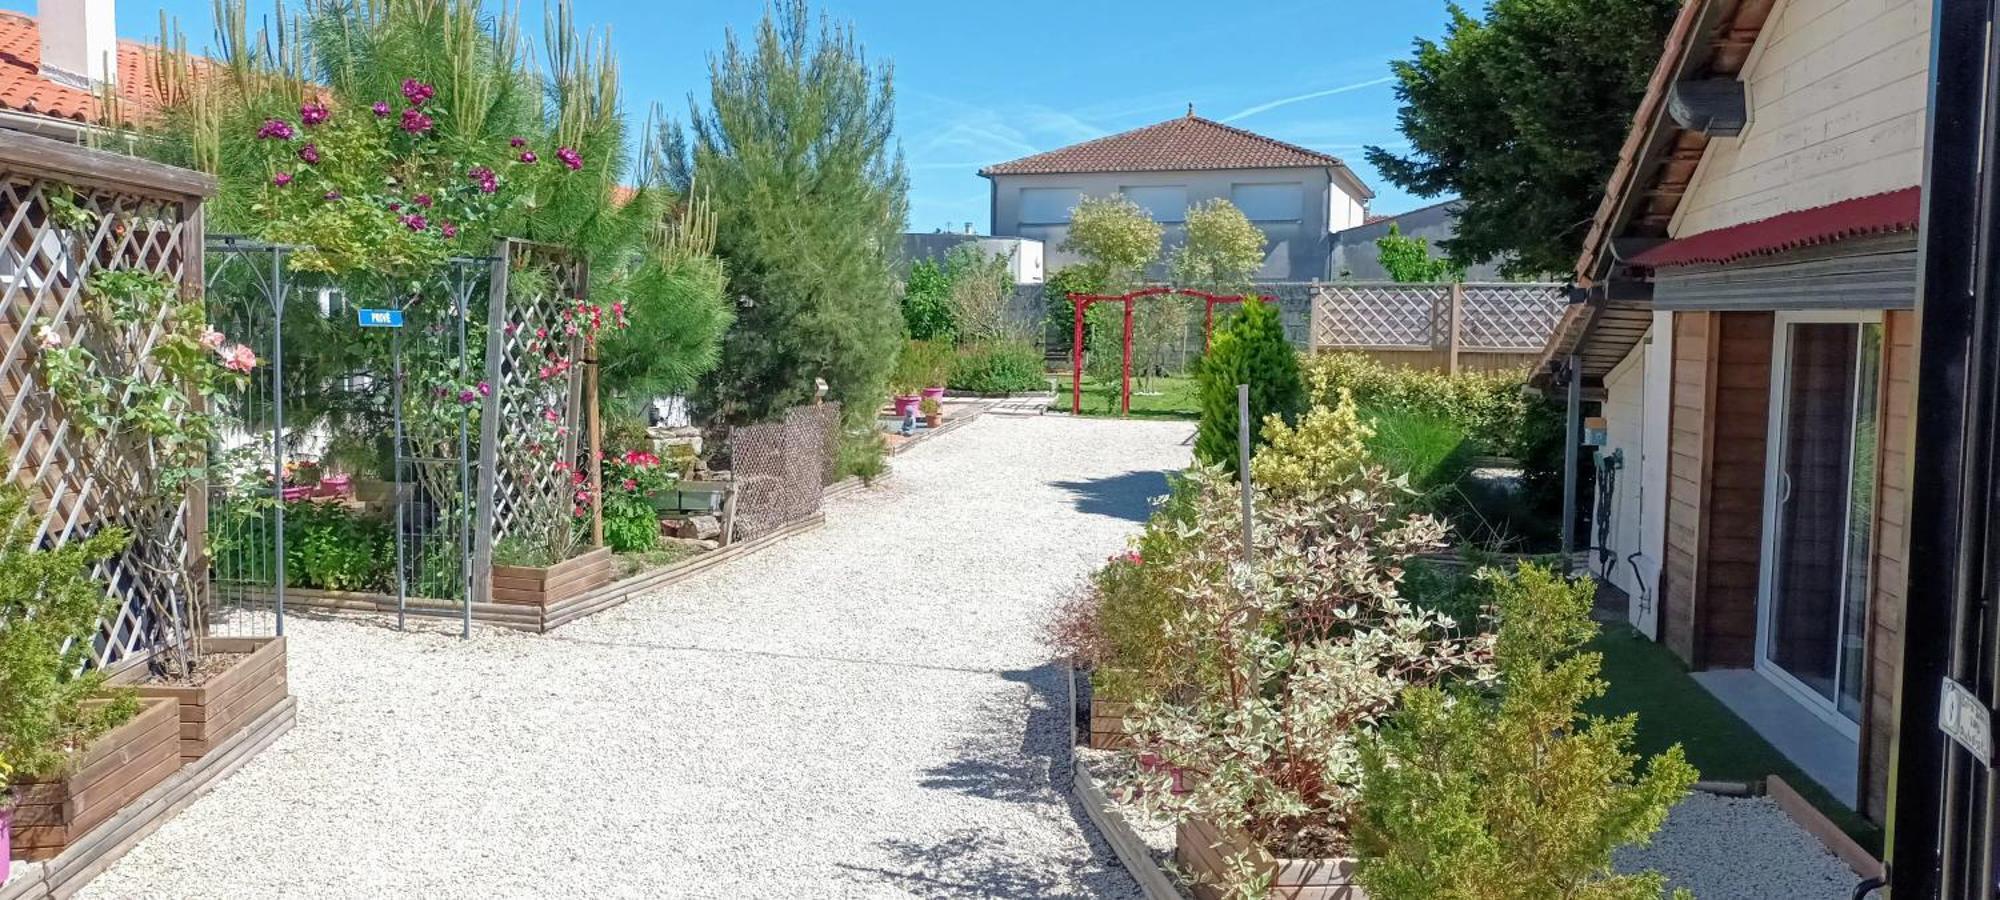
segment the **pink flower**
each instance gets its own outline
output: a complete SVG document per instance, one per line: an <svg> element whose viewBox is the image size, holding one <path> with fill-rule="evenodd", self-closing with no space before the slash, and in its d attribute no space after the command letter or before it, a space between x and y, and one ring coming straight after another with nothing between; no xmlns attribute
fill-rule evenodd
<svg viewBox="0 0 2000 900"><path fill-rule="evenodd" d="M202 347L211 351L219 350L226 342L226 336L221 332L210 328L201 335L199 342Z"/></svg>
<svg viewBox="0 0 2000 900"><path fill-rule="evenodd" d="M536 154L532 151L523 151L518 158L521 163L526 164L534 164L538 158Z"/></svg>
<svg viewBox="0 0 2000 900"><path fill-rule="evenodd" d="M385 118L391 114L391 107L387 102L381 101L377 101L372 104L371 108L374 114L379 118Z"/></svg>
<svg viewBox="0 0 2000 900"><path fill-rule="evenodd" d="M479 396L475 391L468 389L460 392L458 400L462 404L469 405L475 401Z"/></svg>
<svg viewBox="0 0 2000 900"><path fill-rule="evenodd" d="M430 85L410 78L403 81L401 88L402 92L408 102L413 106L419 106L434 96L436 90Z"/></svg>
<svg viewBox="0 0 2000 900"><path fill-rule="evenodd" d="M428 220L421 214L414 213L400 217L400 220L405 227L412 231L421 232L428 228Z"/></svg>
<svg viewBox="0 0 2000 900"><path fill-rule="evenodd" d="M482 381L477 384L477 391L481 397L485 397L490 396L491 390L489 383L485 381Z"/></svg>
<svg viewBox="0 0 2000 900"><path fill-rule="evenodd" d="M636 490L638 486L637 480L629 478L623 481L623 488L628 491Z"/></svg>
<svg viewBox="0 0 2000 900"><path fill-rule="evenodd" d="M498 181L497 176L491 168L479 165L468 172L468 177L478 185L481 193L491 194L496 192L498 188Z"/></svg>
<svg viewBox="0 0 2000 900"><path fill-rule="evenodd" d="M300 108L300 117L303 125L310 127L325 123L330 117L330 111L327 106L316 100L306 102Z"/></svg>
<svg viewBox="0 0 2000 900"><path fill-rule="evenodd" d="M419 207L430 208L433 204L433 198L428 194L419 194L413 198L413 202Z"/></svg>
<svg viewBox="0 0 2000 900"><path fill-rule="evenodd" d="M514 136L509 139L510 147L519 148L523 147L526 143L525 138L518 136Z"/></svg>
<svg viewBox="0 0 2000 900"><path fill-rule="evenodd" d="M254 369L258 362L256 355L250 348L244 345L235 345L217 350L222 360L222 364L228 369L241 373L247 373Z"/></svg>
<svg viewBox="0 0 2000 900"><path fill-rule="evenodd" d="M64 340L61 335L50 327L45 326L38 330L39 345L44 349L49 350L57 349L63 346Z"/></svg>
<svg viewBox="0 0 2000 900"><path fill-rule="evenodd" d="M404 110L400 120L400 129L412 134L422 134L427 132L433 127L434 123L432 119L417 109L413 107Z"/></svg>
<svg viewBox="0 0 2000 900"><path fill-rule="evenodd" d="M297 157L302 161L308 164L317 164L320 160L320 156L319 151L315 143L308 142L301 147L297 153Z"/></svg>
<svg viewBox="0 0 2000 900"><path fill-rule="evenodd" d="M455 224L448 222L443 222L440 228L442 235L447 238L455 238L458 233L458 229Z"/></svg>
<svg viewBox="0 0 2000 900"><path fill-rule="evenodd" d="M273 118L265 121L257 131L257 138L262 139L291 140L295 135L295 131L289 123L281 119Z"/></svg>
<svg viewBox="0 0 2000 900"><path fill-rule="evenodd" d="M560 414L553 408L548 408L544 410L544 417L546 421L553 423L560 422L561 418Z"/></svg>
<svg viewBox="0 0 2000 900"><path fill-rule="evenodd" d="M556 154L559 161L572 171L580 170L583 166L583 161L579 153L570 147L560 147Z"/></svg>
<svg viewBox="0 0 2000 900"><path fill-rule="evenodd" d="M275 186L282 187L288 186L293 180L294 176L288 172L278 172L272 177L272 182Z"/></svg>

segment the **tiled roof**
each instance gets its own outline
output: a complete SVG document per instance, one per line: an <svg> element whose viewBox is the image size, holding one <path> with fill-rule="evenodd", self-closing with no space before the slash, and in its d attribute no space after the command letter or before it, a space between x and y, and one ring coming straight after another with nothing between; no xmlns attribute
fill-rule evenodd
<svg viewBox="0 0 2000 900"><path fill-rule="evenodd" d="M1921 188L1910 188L1848 200L1691 235L1652 248L1629 259L1631 265L1656 269L1701 264L1721 264L1864 236L1917 231L1921 205Z"/></svg>
<svg viewBox="0 0 2000 900"><path fill-rule="evenodd" d="M1191 115L987 167L980 175L1002 175L1316 167L1346 167L1339 158L1195 116Z"/></svg>
<svg viewBox="0 0 2000 900"><path fill-rule="evenodd" d="M0 10L0 110L44 115L80 122L97 122L100 118L99 99L94 91L72 87L46 78L40 72L40 39L37 24L31 15ZM160 100L148 46L123 39L118 44L118 96L144 110Z"/></svg>

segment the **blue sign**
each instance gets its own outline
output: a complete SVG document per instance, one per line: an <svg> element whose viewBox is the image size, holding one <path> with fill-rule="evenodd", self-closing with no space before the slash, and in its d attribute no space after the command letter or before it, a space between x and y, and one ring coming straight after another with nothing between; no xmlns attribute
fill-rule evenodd
<svg viewBox="0 0 2000 900"><path fill-rule="evenodd" d="M358 323L361 328L401 328L403 324L403 311L395 309L358 309Z"/></svg>

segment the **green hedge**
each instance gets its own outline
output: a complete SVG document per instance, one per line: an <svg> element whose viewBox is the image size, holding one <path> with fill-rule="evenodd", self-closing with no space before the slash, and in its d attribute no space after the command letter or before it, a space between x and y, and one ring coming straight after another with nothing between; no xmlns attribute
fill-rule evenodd
<svg viewBox="0 0 2000 900"><path fill-rule="evenodd" d="M1307 380L1314 405L1333 405L1341 388L1349 391L1363 409L1394 410L1415 416L1457 423L1480 454L1527 459L1533 455L1551 427L1560 432L1560 409L1527 389L1525 371L1498 373L1463 372L1455 375L1385 365L1361 354L1336 353L1318 356L1307 364Z"/></svg>
<svg viewBox="0 0 2000 900"><path fill-rule="evenodd" d="M950 372L947 385L952 389L984 394L999 394L1047 390L1042 355L1033 345L1018 341L988 341L967 344L959 347Z"/></svg>

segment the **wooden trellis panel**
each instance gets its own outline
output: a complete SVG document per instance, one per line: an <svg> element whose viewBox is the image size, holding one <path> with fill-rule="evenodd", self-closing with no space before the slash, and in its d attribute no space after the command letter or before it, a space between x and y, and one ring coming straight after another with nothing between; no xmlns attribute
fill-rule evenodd
<svg viewBox="0 0 2000 900"><path fill-rule="evenodd" d="M588 464L598 448L588 446L582 337L569 334L566 312L588 297L588 265L581 256L554 247L515 240L502 240L497 244L489 297L487 337L487 379L493 387L482 416L478 476L480 494L473 566L474 600L483 600L490 575L491 549L536 515L570 511L575 487L566 474L544 465L528 465L527 443L539 439L523 423L552 407L562 410L562 458L580 467ZM577 362L562 379L544 380L537 373L544 359L529 349L532 340L567 340L566 356ZM527 294L516 290L512 275L530 265L551 273L546 289Z"/></svg>
<svg viewBox="0 0 2000 900"><path fill-rule="evenodd" d="M1475 368L1494 370L1530 364L1554 333L1567 302L1563 286L1547 283L1433 284L1337 283L1314 286L1310 309L1309 346L1313 351L1351 351L1365 353L1387 362L1458 371L1463 357L1475 357Z"/></svg>
<svg viewBox="0 0 2000 900"><path fill-rule="evenodd" d="M96 352L142 361L162 335L167 310L122 333L93 333L82 308L86 281L98 269L139 269L172 279L185 293L202 291L202 201L214 192L214 180L199 174L23 134L0 131L0 405L7 480L29 490L43 542L59 545L109 527L131 524L139 514L139 499L150 494L159 467L127 446L85 437L68 422L41 379L36 360L44 330L65 342L82 342ZM148 597L178 603L202 603L207 571L200 552L205 523L204 493L196 488L180 500L166 541L137 541L122 555L99 565L94 573L120 603L102 625L91 654L96 666L113 668L140 660L160 637L158 623L147 621ZM137 375L157 385L161 372L141 365Z"/></svg>

